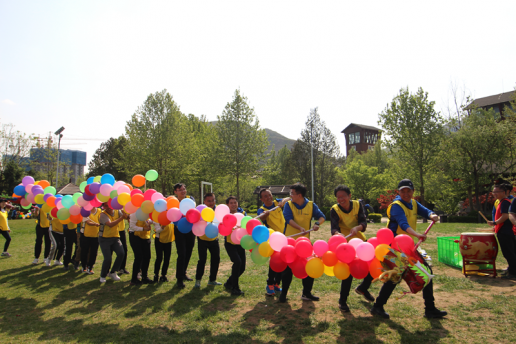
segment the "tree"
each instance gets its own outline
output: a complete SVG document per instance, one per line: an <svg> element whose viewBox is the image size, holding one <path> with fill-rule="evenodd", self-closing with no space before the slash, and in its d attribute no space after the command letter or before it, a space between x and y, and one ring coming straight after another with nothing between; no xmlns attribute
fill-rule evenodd
<svg viewBox="0 0 516 344"><path fill-rule="evenodd" d="M111 138L107 141L102 143L93 156L88 165L89 172L88 177L100 175L107 173L113 174L116 180L120 180L129 181L127 173L123 166L124 164L124 159L123 154L125 146L127 143L127 139L123 136L116 138Z"/></svg>
<svg viewBox="0 0 516 344"><path fill-rule="evenodd" d="M288 149L286 145L282 148L276 153L274 144L270 153L270 157L265 166L262 173L264 182L264 185L282 185L293 184L295 180L296 176L295 170L293 168L291 153L290 149Z"/></svg>
<svg viewBox="0 0 516 344"><path fill-rule="evenodd" d="M444 133L442 116L434 108L435 102L428 100L428 94L420 87L416 94L411 94L407 88L402 90L379 115L379 124L384 128L386 136L385 144L398 162L393 166L398 168L407 177L411 177L419 191L422 204L425 205L425 181L429 172L435 165L437 156L440 151L440 143Z"/></svg>
<svg viewBox="0 0 516 344"><path fill-rule="evenodd" d="M4 168L2 175L0 177L0 194L5 194L10 197L12 194L15 186L19 184L21 181L25 171L17 164L13 160L8 161Z"/></svg>
<svg viewBox="0 0 516 344"><path fill-rule="evenodd" d="M255 114L254 109L249 106L247 97L241 95L240 90L236 89L234 94L232 102L227 104L221 115L218 116L216 127L220 144L218 158L219 156L221 166L225 171L225 173L234 177L236 181L236 196L240 200L240 177L254 175L259 168L269 144L265 130L260 128L259 121Z"/></svg>
<svg viewBox="0 0 516 344"><path fill-rule="evenodd" d="M20 166L26 167L28 164L28 159L26 159L30 153L30 149L35 145L36 141L34 134L28 135L17 130L13 124L4 124L0 130L0 151L2 155L2 166L6 166L11 161Z"/></svg>
<svg viewBox="0 0 516 344"><path fill-rule="evenodd" d="M377 167L372 167L368 166L360 159L355 159L350 163L346 165L346 169L341 172L345 183L352 191L353 198L360 198L368 200L376 200L388 185L388 176L385 174L380 174Z"/></svg>

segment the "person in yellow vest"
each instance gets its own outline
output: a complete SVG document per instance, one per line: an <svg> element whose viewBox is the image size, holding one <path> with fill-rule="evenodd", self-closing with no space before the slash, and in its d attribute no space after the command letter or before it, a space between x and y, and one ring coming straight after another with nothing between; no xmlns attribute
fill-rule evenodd
<svg viewBox="0 0 516 344"><path fill-rule="evenodd" d="M231 274L224 285L226 289L230 290L232 295L239 296L244 295L239 286L239 278L245 270L246 266L246 256L244 248L239 244L235 244L231 239L231 235L225 236L225 248L228 255L233 264L232 267ZM234 214L238 212L238 201L236 197L231 196L226 199L226 205L230 208L230 213Z"/></svg>
<svg viewBox="0 0 516 344"><path fill-rule="evenodd" d="M270 190L263 188L259 191L260 200L264 203L258 210L257 215L266 227L275 230L273 231L283 232L285 228L285 220L283 214L283 208L286 202L290 201L290 198L278 199L274 199ZM276 292L281 292L282 290L279 285L283 274L276 272L269 267L266 289L266 296L274 296ZM271 211L274 207L280 207L278 208Z"/></svg>
<svg viewBox="0 0 516 344"><path fill-rule="evenodd" d="M170 261L172 247L172 243L175 239L174 232L174 224L172 223L162 227L159 223L154 222L155 238L155 246L156 258L154 266L154 282L168 282L167 274ZM161 269L161 276L159 278L160 267ZM162 263L163 263L162 269L161 267Z"/></svg>
<svg viewBox="0 0 516 344"><path fill-rule="evenodd" d="M99 243L98 238L100 223L99 221L101 212L98 208L92 208L91 212L89 216L83 218L83 222L84 226L82 230L80 246L81 246L81 261L83 272L89 274L94 274L93 267L96 261L98 250Z"/></svg>
<svg viewBox="0 0 516 344"><path fill-rule="evenodd" d="M39 259L41 252L43 241L44 238L44 260L46 261L48 257L51 247L50 231L49 230L50 225L48 217L48 214L38 207L34 208L33 216L37 219L36 226L36 239L34 253L36 259L31 263L35 265L39 263Z"/></svg>
<svg viewBox="0 0 516 344"><path fill-rule="evenodd" d="M10 233L10 229L8 225L8 212L6 208L7 203L7 199L3 198L0 198L0 233L5 237L6 241L4 245L4 249L1 255L1 256L10 257L12 256L7 251L11 241Z"/></svg>
<svg viewBox="0 0 516 344"><path fill-rule="evenodd" d="M105 283L108 276L115 281L120 281L117 271L119 270L124 256L124 252L122 244L120 240L119 231L119 224L125 220L128 216L127 215L117 211L115 212L106 202L101 205L103 210L100 215L99 220L100 225L99 230L99 245L104 258L100 275L100 283ZM113 250L116 253L116 260L111 268Z"/></svg>
<svg viewBox="0 0 516 344"><path fill-rule="evenodd" d="M64 252L64 236L63 232L64 230L64 226L58 218L52 218L52 222L51 227L52 229L51 233L56 243L56 247L55 256L49 256L48 259L49 263L53 259L55 259L54 266L59 266L63 265L61 258Z"/></svg>
<svg viewBox="0 0 516 344"><path fill-rule="evenodd" d="M180 232L177 226L178 222L175 222L174 232L175 238L175 243L177 252L176 271L177 287L181 288L185 288L184 281L193 281L186 273L195 243L195 236L192 231L185 233ZM190 198L195 202L194 198L187 195L186 185L182 183L178 183L174 185L174 193L180 203L184 198Z"/></svg>
<svg viewBox="0 0 516 344"><path fill-rule="evenodd" d="M64 244L64 258L63 260L64 264L63 269L68 272L70 262L72 262L72 256L73 246L75 243L75 249L77 252L77 224L70 222L63 226ZM74 261L74 267L77 265Z"/></svg>
<svg viewBox="0 0 516 344"><path fill-rule="evenodd" d="M214 238L209 238L205 235L198 237L198 255L199 259L197 264L196 273L196 279L195 288L200 288L201 284L201 280L204 274L208 249L210 253L210 272L208 284L212 286L222 285L222 283L216 281L220 262L220 249L218 237ZM215 194L211 193L204 194L204 204L214 210L216 207L216 203Z"/></svg>
<svg viewBox="0 0 516 344"><path fill-rule="evenodd" d="M127 240L125 229L126 225L125 221L121 221L118 226L118 229L122 246L124 250L124 254L123 258L118 274L130 274L128 270L126 268L127 257L128 253ZM121 210L116 210L119 214L119 216L124 216L122 215L126 213ZM129 216L125 217L128 221Z"/></svg>
<svg viewBox="0 0 516 344"><path fill-rule="evenodd" d="M338 202L330 209L331 231L331 235L342 235L346 237L350 235L347 239L348 241L354 238L358 238L365 242L367 237L362 233L366 230L367 224L367 219L364 210L359 201L351 199L351 192L348 186L340 185L335 188L334 193ZM349 312L350 310L347 304L347 300L353 279L351 275L346 279L341 281L341 286L339 304L339 308L345 312ZM355 289L356 293L363 296L368 302L374 302L375 298L368 291L373 279L369 273L363 280L361 284Z"/></svg>
<svg viewBox="0 0 516 344"><path fill-rule="evenodd" d="M148 276L148 271L151 255L150 224L151 220L141 221L136 218L136 214L131 214L129 218L129 240L134 256L132 272L132 276L130 284L133 285L150 284L155 283ZM137 278L140 271L142 276L141 280Z"/></svg>
<svg viewBox="0 0 516 344"><path fill-rule="evenodd" d="M325 220L325 216L320 210L316 204L306 198L307 188L299 183L290 186L290 195L291 199L284 208L283 213L286 225L283 233L287 236L295 235L294 240L301 236L310 237L310 233L305 233L310 229L312 218L319 219L314 223L313 230L316 232ZM283 303L287 301L288 290L293 276L292 271L288 265L283 273L282 282L282 291L278 302ZM302 300L311 301L319 301L320 298L312 294L314 279L308 276L302 280L303 287Z"/></svg>
<svg viewBox="0 0 516 344"><path fill-rule="evenodd" d="M413 199L414 189L413 183L408 179L402 179L398 185L398 195L390 205L387 210L387 216L390 218L386 226L393 232L394 236L401 234L407 234L414 238L419 239L426 240L426 234L416 233L417 217L418 215L436 222L439 219L437 215ZM391 280L383 284L375 303L370 312L373 316L379 316L387 319L390 317L383 307L387 302L389 298L396 286ZM425 317L430 318L440 318L446 316L447 312L438 310L435 306L433 292L433 281L431 281L423 290L423 297L425 305ZM432 274L430 266L425 262L426 266Z"/></svg>

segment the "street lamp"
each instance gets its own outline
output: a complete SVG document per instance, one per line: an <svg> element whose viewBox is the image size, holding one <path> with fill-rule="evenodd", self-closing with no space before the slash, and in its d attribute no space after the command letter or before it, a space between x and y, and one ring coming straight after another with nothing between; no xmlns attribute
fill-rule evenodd
<svg viewBox="0 0 516 344"><path fill-rule="evenodd" d="M57 159L57 166L56 181L55 186L56 184L56 190L58 186L59 166L59 158L60 142L62 137L63 137L62 133L65 129L64 127L60 127L54 134L59 136L58 144Z"/></svg>

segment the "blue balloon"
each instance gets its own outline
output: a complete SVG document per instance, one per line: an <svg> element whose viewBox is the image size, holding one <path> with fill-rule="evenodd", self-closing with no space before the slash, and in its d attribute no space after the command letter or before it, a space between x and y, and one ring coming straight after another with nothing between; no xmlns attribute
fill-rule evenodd
<svg viewBox="0 0 516 344"><path fill-rule="evenodd" d="M87 180L87 185L92 184L94 181L94 177L89 177Z"/></svg>
<svg viewBox="0 0 516 344"><path fill-rule="evenodd" d="M154 204L154 208L156 211L161 213L162 212L167 210L167 203L166 201L162 199L158 199Z"/></svg>
<svg viewBox="0 0 516 344"><path fill-rule="evenodd" d="M252 232L252 236L253 240L259 244L268 240L269 238L269 233L270 235L268 228L262 225L259 225L254 228Z"/></svg>
<svg viewBox="0 0 516 344"><path fill-rule="evenodd" d="M185 217L182 217L177 224L178 229L181 233L185 234L191 232L193 225L193 224L187 221Z"/></svg>
<svg viewBox="0 0 516 344"><path fill-rule="evenodd" d="M179 208L182 214L185 216L188 210L195 208L196 204L195 203L192 199L188 198L184 198L180 203Z"/></svg>
<svg viewBox="0 0 516 344"><path fill-rule="evenodd" d="M100 182L101 184L105 184L114 185L115 181L115 179L113 175L108 173L104 173L106 174L102 175Z"/></svg>
<svg viewBox="0 0 516 344"><path fill-rule="evenodd" d="M205 234L208 238L212 239L216 238L219 234L219 231L216 225L215 225L211 223L207 225L205 229Z"/></svg>
<svg viewBox="0 0 516 344"><path fill-rule="evenodd" d="M73 197L70 195L66 195L62 198L61 202L64 207L68 209L76 203L73 201Z"/></svg>
<svg viewBox="0 0 516 344"><path fill-rule="evenodd" d="M21 185L19 185L14 188L14 194L18 196L24 196L26 194L25 187L26 186Z"/></svg>
<svg viewBox="0 0 516 344"><path fill-rule="evenodd" d="M140 221L147 221L145 220L149 219L148 214L142 213L144 212L140 209L142 208L138 208L135 214L137 219Z"/></svg>
<svg viewBox="0 0 516 344"><path fill-rule="evenodd" d="M54 196L57 198L61 198L64 196L60 194L58 194Z"/></svg>

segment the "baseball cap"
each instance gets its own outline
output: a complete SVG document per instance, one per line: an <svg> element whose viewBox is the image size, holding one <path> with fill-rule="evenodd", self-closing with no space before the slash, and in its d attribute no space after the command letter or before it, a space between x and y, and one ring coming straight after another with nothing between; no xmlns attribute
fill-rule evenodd
<svg viewBox="0 0 516 344"><path fill-rule="evenodd" d="M407 179L404 179L400 181L398 185L398 190L400 190L406 188L411 188L409 189L414 190L414 186L411 180Z"/></svg>

